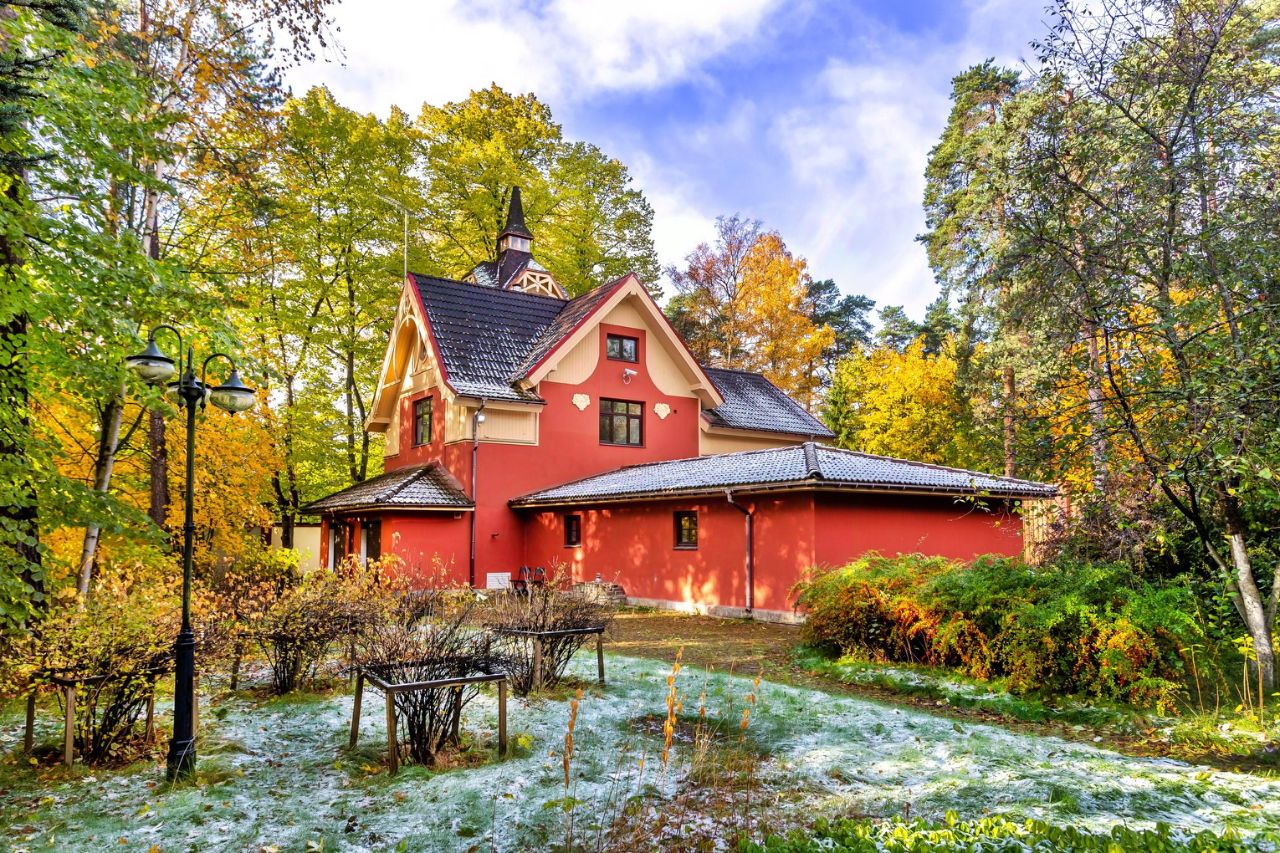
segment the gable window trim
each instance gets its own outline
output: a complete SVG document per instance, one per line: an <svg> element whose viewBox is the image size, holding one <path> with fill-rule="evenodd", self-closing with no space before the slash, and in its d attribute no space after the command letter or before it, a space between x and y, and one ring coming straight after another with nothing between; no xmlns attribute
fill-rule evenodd
<svg viewBox="0 0 1280 853"><path fill-rule="evenodd" d="M674 550L698 550L698 511L675 511L673 514Z"/></svg>
<svg viewBox="0 0 1280 853"><path fill-rule="evenodd" d="M417 447L431 444L433 437L433 398L429 395L413 401L413 446Z"/></svg>
<svg viewBox="0 0 1280 853"><path fill-rule="evenodd" d="M569 548L576 548L582 546L582 518L580 514L576 513L567 513L563 515L564 539L564 547Z"/></svg>
<svg viewBox="0 0 1280 853"><path fill-rule="evenodd" d="M599 403L599 440L601 445L623 447L644 447L644 402L607 398L600 398Z"/></svg>
<svg viewBox="0 0 1280 853"><path fill-rule="evenodd" d="M639 363L639 339L635 336L611 333L606 333L606 357L610 360L632 363Z"/></svg>

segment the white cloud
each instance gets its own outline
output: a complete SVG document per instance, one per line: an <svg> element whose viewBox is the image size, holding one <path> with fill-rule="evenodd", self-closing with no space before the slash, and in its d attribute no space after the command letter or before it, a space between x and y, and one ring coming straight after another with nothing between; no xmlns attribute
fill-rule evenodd
<svg viewBox="0 0 1280 853"><path fill-rule="evenodd" d="M835 278L847 292L864 292L882 304L902 304L917 318L937 291L922 247L913 240L925 228L921 206L927 155L947 120L950 77L988 56L1015 66L1028 53L1027 40L1043 33L1041 4L1030 0L970 0L966 5L962 33L925 27L907 36L858 11L860 22L815 75L761 91L730 95L711 71L718 60L767 55L781 20L800 27L826 27L830 18L806 4L778 9L779 0L655 0L625 4L596 0L553 0L520 4L500 0L350 3L336 11L346 65L316 63L292 70L288 80L296 87L326 82L344 104L383 115L393 103L415 113L420 103L462 99L471 90L496 82L512 91L536 91L562 121L594 117L593 105L692 82L705 98L691 119L665 123L661 141L631 120L590 121L589 138L625 162L655 209L654 239L662 263L678 263L698 242L714 238L714 215L741 212L780 230L792 248L808 258L814 275Z"/></svg>
<svg viewBox="0 0 1280 853"><path fill-rule="evenodd" d="M395 0L375 4L348 2L334 12L343 56L301 65L287 76L296 88L325 82L343 103L382 115L393 102L413 113L423 102L439 103L464 98L469 91L496 82L513 91L536 91L542 99L559 105L605 92L646 90L699 76L702 65L754 36L778 0L648 0L642 3L618 3L595 0L554 0L538 3Z"/></svg>
<svg viewBox="0 0 1280 853"><path fill-rule="evenodd" d="M938 292L923 246L914 240L925 228L922 206L928 152L936 142L948 118L951 76L991 56L1006 64L1017 64L1028 38L1040 32L1039 13L1023 0L986 0L968 9L968 30L947 44L934 35L910 37L869 25L845 57L830 62L802 101L773 118L768 130L770 142L782 152L789 171L788 191L803 204L778 203L777 225L794 248L809 258L814 276L835 278L845 291L865 293L881 304L901 304L917 319Z"/></svg>

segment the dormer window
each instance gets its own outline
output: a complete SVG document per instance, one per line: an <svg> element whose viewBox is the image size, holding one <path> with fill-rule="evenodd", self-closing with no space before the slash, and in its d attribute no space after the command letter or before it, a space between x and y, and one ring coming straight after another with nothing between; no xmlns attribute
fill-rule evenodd
<svg viewBox="0 0 1280 853"><path fill-rule="evenodd" d="M638 338L612 334L608 334L606 341L606 354L609 359L636 363L638 359Z"/></svg>

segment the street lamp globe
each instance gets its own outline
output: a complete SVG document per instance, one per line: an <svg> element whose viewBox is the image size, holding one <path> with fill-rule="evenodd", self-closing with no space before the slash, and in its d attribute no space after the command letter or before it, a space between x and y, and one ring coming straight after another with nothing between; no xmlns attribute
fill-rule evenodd
<svg viewBox="0 0 1280 853"><path fill-rule="evenodd" d="M213 388L209 394L209 400L216 406L233 414L245 411L253 406L255 399L255 394L254 390L244 385L238 375L238 371L233 369L226 382Z"/></svg>
<svg viewBox="0 0 1280 853"><path fill-rule="evenodd" d="M153 337L143 352L126 358L126 362L139 378L148 384L163 384L176 374L176 368L174 360L164 355L158 348Z"/></svg>

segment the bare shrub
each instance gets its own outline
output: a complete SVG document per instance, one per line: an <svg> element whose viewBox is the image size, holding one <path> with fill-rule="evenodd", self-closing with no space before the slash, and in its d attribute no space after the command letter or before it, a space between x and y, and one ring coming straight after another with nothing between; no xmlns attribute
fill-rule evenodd
<svg viewBox="0 0 1280 853"><path fill-rule="evenodd" d="M494 635L494 655L508 675L515 693L526 697L535 687L535 659L537 648L541 643L541 687L553 687L561 681L572 657L592 636L581 634L538 638L521 632L544 632L606 627L611 623L615 610L611 603L564 588L558 575L524 592L502 591L491 595L482 610L481 621Z"/></svg>
<svg viewBox="0 0 1280 853"><path fill-rule="evenodd" d="M492 672L489 638L474 625L474 596L470 591L437 590L401 599L406 604L399 619L389 619L371 628L365 635L362 652L364 668L389 684L404 684L465 677ZM481 685L462 685L398 692L387 699L394 702L402 734L396 732L402 757L424 765L434 765L440 752L460 744L460 723L463 710L478 694Z"/></svg>
<svg viewBox="0 0 1280 853"><path fill-rule="evenodd" d="M58 597L24 637L16 639L5 649L3 667L8 693L60 686L59 680L76 681L75 747L83 762L93 765L120 763L133 758L143 744L141 718L153 694L156 678L171 670L173 642L179 627L173 589L158 583L138 581L128 569L105 565L100 571L92 597L83 602L70 590Z"/></svg>
<svg viewBox="0 0 1280 853"><path fill-rule="evenodd" d="M272 690L282 696L316 677L321 663L336 644L344 640L351 651L360 646L368 633L389 619L388 614L399 606L401 590L394 582L380 578L376 565L366 568L351 559L332 572L316 571L304 576L296 586L286 588L252 620L248 632L272 669Z"/></svg>

